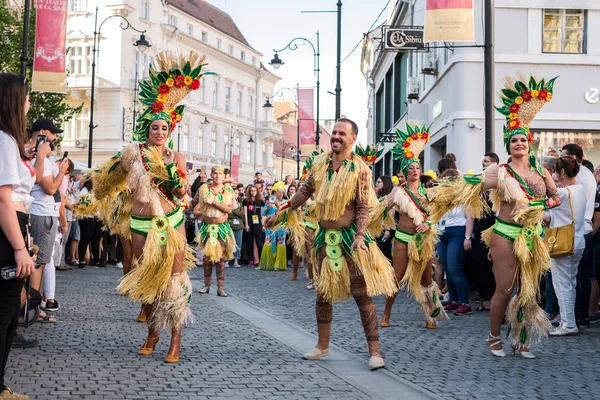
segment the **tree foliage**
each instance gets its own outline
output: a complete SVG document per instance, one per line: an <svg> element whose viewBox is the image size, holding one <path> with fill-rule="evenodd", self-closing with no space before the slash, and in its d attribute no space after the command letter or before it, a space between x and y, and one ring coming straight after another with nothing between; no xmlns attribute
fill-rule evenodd
<svg viewBox="0 0 600 400"><path fill-rule="evenodd" d="M0 71L5 72L20 73L23 30L23 12L13 8L9 9L7 0L0 0ZM28 121L30 126L38 118L49 118L58 126L63 126L64 122L68 121L75 115L81 112L83 105L75 106L68 105L65 94L30 92L30 110L28 114ZM36 13L32 7L29 24L27 79L31 82L33 65L33 57L35 46L35 27Z"/></svg>

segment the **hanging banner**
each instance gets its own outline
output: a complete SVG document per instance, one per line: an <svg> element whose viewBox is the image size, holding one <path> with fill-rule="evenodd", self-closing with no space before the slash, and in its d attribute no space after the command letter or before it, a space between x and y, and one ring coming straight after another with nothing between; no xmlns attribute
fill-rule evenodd
<svg viewBox="0 0 600 400"><path fill-rule="evenodd" d="M238 154L234 154L233 156L232 154L231 166L232 164L231 171L231 178L235 181L233 182L238 182L239 180L239 169L240 155Z"/></svg>
<svg viewBox="0 0 600 400"><path fill-rule="evenodd" d="M38 92L61 93L66 94L66 65L65 61L66 31L68 0L35 0L35 6L36 10L35 41L32 83L32 90Z"/></svg>
<svg viewBox="0 0 600 400"><path fill-rule="evenodd" d="M300 134L300 149L302 154L309 155L315 148L315 126L313 109L314 103L314 89L309 88L307 89L299 89L297 90L299 114Z"/></svg>
<svg viewBox="0 0 600 400"><path fill-rule="evenodd" d="M455 42L474 41L474 13L472 0L427 0L425 20L424 42Z"/></svg>

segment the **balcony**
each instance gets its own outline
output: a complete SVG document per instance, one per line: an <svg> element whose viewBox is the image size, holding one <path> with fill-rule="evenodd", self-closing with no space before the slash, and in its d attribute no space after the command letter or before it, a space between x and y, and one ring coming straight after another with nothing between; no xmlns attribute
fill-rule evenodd
<svg viewBox="0 0 600 400"><path fill-rule="evenodd" d="M261 121L259 129L263 140L275 142L276 141L281 140L282 136L283 136L282 125L276 122L272 121Z"/></svg>

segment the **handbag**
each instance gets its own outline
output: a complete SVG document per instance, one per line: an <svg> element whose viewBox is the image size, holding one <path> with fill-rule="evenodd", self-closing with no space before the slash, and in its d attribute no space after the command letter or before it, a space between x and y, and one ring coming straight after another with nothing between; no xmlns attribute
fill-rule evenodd
<svg viewBox="0 0 600 400"><path fill-rule="evenodd" d="M555 258L566 256L573 255L575 251L574 246L574 232L575 228L572 201L572 196L570 190L566 188L569 194L569 201L572 220L571 224L561 226L553 228L548 228L546 231L544 241L549 251L550 257Z"/></svg>

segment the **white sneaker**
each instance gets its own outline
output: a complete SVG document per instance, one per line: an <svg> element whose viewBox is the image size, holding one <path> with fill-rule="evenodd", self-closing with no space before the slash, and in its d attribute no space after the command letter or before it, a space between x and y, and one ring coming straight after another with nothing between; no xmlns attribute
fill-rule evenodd
<svg viewBox="0 0 600 400"><path fill-rule="evenodd" d="M123 269L123 265L122 262L119 262L116 264L117 268L122 269Z"/></svg>
<svg viewBox="0 0 600 400"><path fill-rule="evenodd" d="M315 284L314 280L309 280L307 285L307 289L310 290L314 290L316 285Z"/></svg>
<svg viewBox="0 0 600 400"><path fill-rule="evenodd" d="M233 267L236 268L241 268L240 264L239 264L237 259L235 260L234 261Z"/></svg>
<svg viewBox="0 0 600 400"><path fill-rule="evenodd" d="M549 335L554 336L563 336L574 335L578 333L578 327L570 328L562 326L559 326L549 332Z"/></svg>

